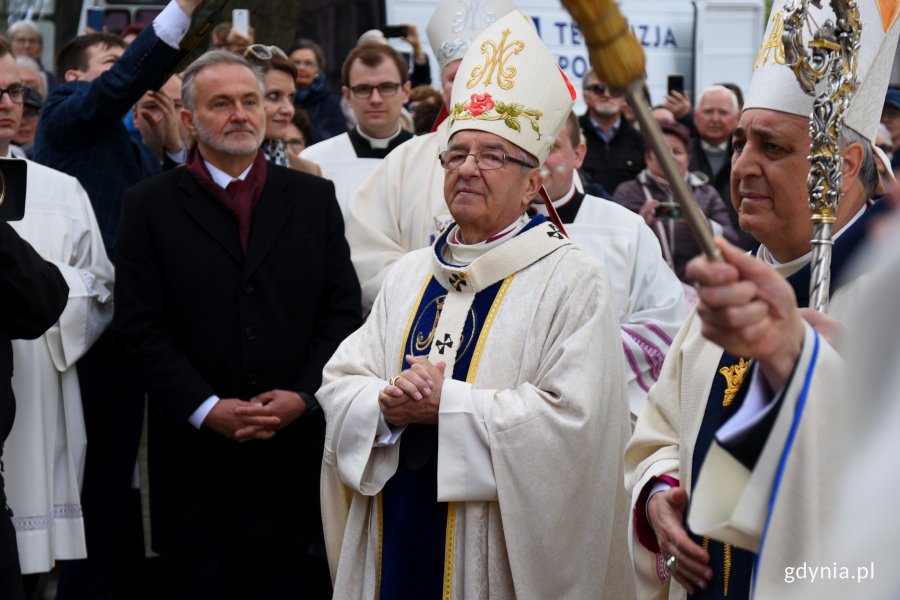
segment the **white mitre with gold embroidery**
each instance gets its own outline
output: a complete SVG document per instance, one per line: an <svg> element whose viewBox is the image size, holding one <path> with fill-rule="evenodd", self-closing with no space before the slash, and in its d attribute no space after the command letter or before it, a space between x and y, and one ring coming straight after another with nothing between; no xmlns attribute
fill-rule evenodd
<svg viewBox="0 0 900 600"><path fill-rule="evenodd" d="M862 26L857 74L859 85L845 114L845 124L874 143L875 138L900 32L900 0L857 0ZM784 13L789 1L777 2L772 10L763 43L754 65L754 70L743 109L766 108L806 117L810 116L815 98L803 92L793 72L785 63L785 57L781 39L784 28ZM803 27L804 45L808 44L812 31L829 19L833 22L835 17L829 2L823 2L821 9L809 3L810 26Z"/></svg>
<svg viewBox="0 0 900 600"><path fill-rule="evenodd" d="M470 47L474 38L480 34L489 26L518 7L510 0L441 0L426 27L426 33L429 43L441 69L454 60L462 59Z"/></svg>
<svg viewBox="0 0 900 600"><path fill-rule="evenodd" d="M521 11L513 11L484 31L475 41L461 63L452 89L448 131L450 136L461 130L478 130L495 134L509 141L537 157L541 165L549 153L574 103L575 90L559 68L556 61L541 41L531 19Z"/></svg>

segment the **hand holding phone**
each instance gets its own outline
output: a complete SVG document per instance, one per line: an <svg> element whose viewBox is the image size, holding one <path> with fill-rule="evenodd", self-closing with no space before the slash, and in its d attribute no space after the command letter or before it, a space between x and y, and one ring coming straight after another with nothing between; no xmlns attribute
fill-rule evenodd
<svg viewBox="0 0 900 600"><path fill-rule="evenodd" d="M406 25L382 25L379 29L386 38L403 38L409 36L409 27Z"/></svg>
<svg viewBox="0 0 900 600"><path fill-rule="evenodd" d="M667 93L671 95L672 91L677 91L681 93L684 93L685 82L683 74L669 74L667 80Z"/></svg>
<svg viewBox="0 0 900 600"><path fill-rule="evenodd" d="M238 34L245 38L249 37L249 9L234 9L232 12L232 29Z"/></svg>

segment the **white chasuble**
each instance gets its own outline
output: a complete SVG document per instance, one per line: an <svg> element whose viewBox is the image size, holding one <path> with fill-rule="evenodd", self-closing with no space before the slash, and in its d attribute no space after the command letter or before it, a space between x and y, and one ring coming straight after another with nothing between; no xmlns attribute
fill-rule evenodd
<svg viewBox="0 0 900 600"><path fill-rule="evenodd" d="M443 257L443 247L453 227L440 237L433 248L408 254L389 274L365 325L343 343L326 367L318 398L328 419L322 478L323 518L336 598L395 598L412 586L444 598L631 598L634 587L625 549L626 498L620 457L628 435L628 411L617 323L604 268L571 244L540 216L516 235L464 266L452 266ZM437 426L408 426L394 445L374 445L380 414L377 393L404 368L405 354L428 355L431 361L447 363Z"/></svg>

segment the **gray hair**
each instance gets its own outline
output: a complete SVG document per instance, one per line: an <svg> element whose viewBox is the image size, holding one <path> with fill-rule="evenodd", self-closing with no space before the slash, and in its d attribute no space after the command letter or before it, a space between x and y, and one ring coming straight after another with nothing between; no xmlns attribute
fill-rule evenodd
<svg viewBox="0 0 900 600"><path fill-rule="evenodd" d="M838 139L839 147L844 148L855 143L860 145L863 150L863 159L859 171L858 177L868 198L872 198L875 194L876 188L879 182L879 176L873 152L871 146L871 142L864 136L845 125L842 128Z"/></svg>
<svg viewBox="0 0 900 600"><path fill-rule="evenodd" d="M11 39L15 34L20 33L30 34L38 36L43 44L43 35L41 29L33 21L27 20L20 20L11 25L8 30L8 35Z"/></svg>
<svg viewBox="0 0 900 600"><path fill-rule="evenodd" d="M17 64L20 68L24 68L35 71L41 71L40 67L37 62L33 59L29 57L25 56L17 56L15 60Z"/></svg>
<svg viewBox="0 0 900 600"><path fill-rule="evenodd" d="M18 67L21 69L25 69L36 73L38 77L41 81L43 86L42 98L46 99L48 87L49 88L47 74L41 69L39 64L32 58L25 56L17 56L15 59ZM42 90L36 90L40 92Z"/></svg>
<svg viewBox="0 0 900 600"><path fill-rule="evenodd" d="M244 66L254 74L258 82L261 96L265 96L265 75L261 69L252 65L242 56L226 50L213 50L203 54L187 67L181 75L183 81L182 96L183 103L185 108L192 111L196 109L194 85L196 76L205 69L220 64L228 64Z"/></svg>
<svg viewBox="0 0 900 600"><path fill-rule="evenodd" d="M702 90L697 99L697 106L699 107L705 95L711 92L721 92L726 94L732 102L735 113L740 112L740 108L737 96L731 89L721 85L713 85Z"/></svg>

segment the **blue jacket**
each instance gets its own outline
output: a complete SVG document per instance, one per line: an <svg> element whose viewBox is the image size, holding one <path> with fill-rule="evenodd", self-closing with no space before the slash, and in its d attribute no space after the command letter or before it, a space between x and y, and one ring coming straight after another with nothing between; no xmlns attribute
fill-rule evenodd
<svg viewBox="0 0 900 600"><path fill-rule="evenodd" d="M110 69L91 82L76 81L59 84L44 104L35 139L33 160L76 177L88 193L94 209L107 251L113 258L123 192L130 187L162 171L158 159L142 144L131 139L122 121L123 117L147 90L158 83L178 51L157 38L152 26L147 26Z"/></svg>
<svg viewBox="0 0 900 600"><path fill-rule="evenodd" d="M313 136L312 143L317 143L336 136L347 131L346 120L342 111L339 97L323 86L319 89L311 89L304 95L299 93L295 98L295 106L304 109L309 115L313 128Z"/></svg>

